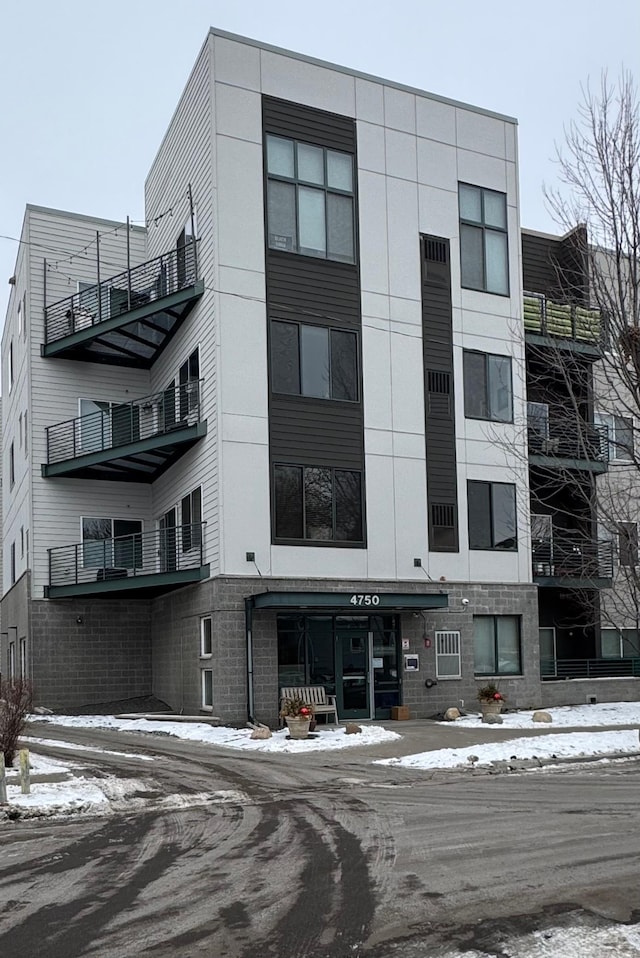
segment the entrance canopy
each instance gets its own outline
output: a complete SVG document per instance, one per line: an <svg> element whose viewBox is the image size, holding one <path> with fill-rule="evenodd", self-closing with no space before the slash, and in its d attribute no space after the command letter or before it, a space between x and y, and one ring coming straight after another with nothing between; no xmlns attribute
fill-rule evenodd
<svg viewBox="0 0 640 958"><path fill-rule="evenodd" d="M302 609L352 613L356 611L372 613L378 610L393 611L439 609L448 608L448 595L443 593L361 592L346 591L336 592L292 592L266 592L247 597L246 603L255 609Z"/></svg>

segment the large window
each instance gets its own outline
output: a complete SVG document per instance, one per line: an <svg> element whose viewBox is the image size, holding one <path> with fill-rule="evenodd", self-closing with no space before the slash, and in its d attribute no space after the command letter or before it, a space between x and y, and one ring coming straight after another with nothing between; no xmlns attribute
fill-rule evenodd
<svg viewBox="0 0 640 958"><path fill-rule="evenodd" d="M461 285L466 288L504 295L509 294L508 268L507 211L505 194L474 186L460 183L459 189L460 241L461 263Z"/></svg>
<svg viewBox="0 0 640 958"><path fill-rule="evenodd" d="M179 403L181 420L188 418L189 414L198 411L199 403L199 380L200 376L199 355L199 350L195 349L181 366L179 370Z"/></svg>
<svg viewBox="0 0 640 958"><path fill-rule="evenodd" d="M640 645L637 629L621 629L609 628L601 630L601 649L603 658L640 658Z"/></svg>
<svg viewBox="0 0 640 958"><path fill-rule="evenodd" d="M636 522L617 522L618 554L619 562L620 566L635 568L638 564L638 531Z"/></svg>
<svg viewBox="0 0 640 958"><path fill-rule="evenodd" d="M268 244L270 248L347 262L354 262L354 208L353 157L348 154L268 134L267 138L268 208Z"/></svg>
<svg viewBox="0 0 640 958"><path fill-rule="evenodd" d="M200 619L200 657L211 657L212 654L213 640L212 619L209 615Z"/></svg>
<svg viewBox="0 0 640 958"><path fill-rule="evenodd" d="M518 616L505 616L480 615L473 618L474 658L474 670L476 675L514 675L521 674L521 651L520 620Z"/></svg>
<svg viewBox="0 0 640 958"><path fill-rule="evenodd" d="M274 392L325 399L358 401L357 339L355 332L274 320L271 324L271 360L272 388Z"/></svg>
<svg viewBox="0 0 640 958"><path fill-rule="evenodd" d="M142 567L142 532L143 524L141 520L131 520L95 517L82 517L83 568L117 568L130 569Z"/></svg>
<svg viewBox="0 0 640 958"><path fill-rule="evenodd" d="M467 481L468 500L469 546L471 550L508 550L515 551L517 547L517 531L515 486L511 484L474 481Z"/></svg>
<svg viewBox="0 0 640 958"><path fill-rule="evenodd" d="M275 535L277 539L343 542L363 542L361 472L319 467L307 467L291 465L275 465L274 470L275 496Z"/></svg>
<svg viewBox="0 0 640 958"><path fill-rule="evenodd" d="M513 422L511 359L507 357L466 350L463 357L464 365L464 385L465 417L504 422Z"/></svg>
<svg viewBox="0 0 640 958"><path fill-rule="evenodd" d="M201 669L201 707L203 710L210 711L213 709L213 670L209 669Z"/></svg>
<svg viewBox="0 0 640 958"><path fill-rule="evenodd" d="M609 460L619 462L634 462L634 431L632 418L609 414L596 414L595 419L596 423L607 426L609 443Z"/></svg>

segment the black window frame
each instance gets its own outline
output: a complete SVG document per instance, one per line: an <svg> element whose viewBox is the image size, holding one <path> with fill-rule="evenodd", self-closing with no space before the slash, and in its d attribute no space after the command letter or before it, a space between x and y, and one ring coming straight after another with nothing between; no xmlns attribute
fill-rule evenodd
<svg viewBox="0 0 640 958"><path fill-rule="evenodd" d="M202 488L199 484L187 494L181 498L180 505L182 554L201 548L202 538ZM195 522L193 516L198 513L200 518Z"/></svg>
<svg viewBox="0 0 640 958"><path fill-rule="evenodd" d="M321 465L313 465L280 461L272 463L272 539L274 544L289 544L322 547L345 548L366 548L365 500L364 491L364 470ZM332 537L326 539L307 537L307 511L305 499L305 470L325 470L331 474L331 503ZM279 469L300 470L301 508L301 521L302 537L278 536L277 521L278 523L277 506L278 491L277 478ZM336 539L337 513L336 474L355 474L359 477L360 491L359 499L360 507L359 517L361 537L357 539Z"/></svg>
<svg viewBox="0 0 640 958"><path fill-rule="evenodd" d="M522 630L522 616L509 614L505 615L480 614L473 616L473 621L474 631L473 635L474 649L474 677L485 677L498 676L504 678L521 677L523 673ZM494 669L487 671L477 671L475 665L475 623L477 619L489 620L493 620L494 656ZM518 671L506 671L500 669L499 633L498 626L498 620L511 619L515 621L517 627L518 639Z"/></svg>
<svg viewBox="0 0 640 958"><path fill-rule="evenodd" d="M460 280L462 288L506 297L510 297L508 211L507 194L501 191L479 186L475 184L459 181L458 186L458 201L460 232ZM481 230L482 247L482 286L470 285L464 280L464 271L462 244L462 226L468 226ZM487 233L497 233L506 236L506 291L489 289L487 279ZM480 193L481 217L480 221L473 220L462 216L460 205L460 187L476 190ZM505 214L505 228L485 223L485 198L488 193L503 197Z"/></svg>
<svg viewBox="0 0 640 958"><path fill-rule="evenodd" d="M463 349L463 377L465 418L484 421L512 424L514 420L513 415L513 380L512 357L504 354L487 353L479 350ZM509 365L509 396L510 413L509 418L500 418L493 414L491 407L491 370L491 360L508 361ZM487 412L486 416L476 412L471 412L469 408L470 402L470 395L468 387L466 356L479 356L483 358L484 364L484 401Z"/></svg>
<svg viewBox="0 0 640 958"><path fill-rule="evenodd" d="M360 375L360 352L359 329L316 324L273 317L270 322L270 377L272 394L279 396L300 398L335 403L346 403L351 406L361 402ZM302 336L300 330L304 328L322 329L327 332L329 375L329 396L323 397L304 392L302 352ZM275 324L292 326L297 329L297 378L299 391L285 391L276 388L274 369L273 328ZM332 334L344 334L352 336L354 340L354 356L355 362L353 387L355 395L353 399L335 396L332 362Z"/></svg>
<svg viewBox="0 0 640 958"><path fill-rule="evenodd" d="M486 480L467 480L468 541L470 551L489 551L510 552L514 553L518 551L517 493L515 484L490 481ZM496 544L495 528L494 521L495 516L494 499L494 491L498 486L512 489L513 501L514 532L513 545L504 547ZM478 492L478 487L483 486L488 488L487 508L489 521L490 539L491 545L472 545L471 492L472 485Z"/></svg>
<svg viewBox="0 0 640 958"><path fill-rule="evenodd" d="M616 528L618 544L618 559L620 567L635 568L638 564L638 527L636 522L628 521L621 521L616 524Z"/></svg>
<svg viewBox="0 0 640 958"><path fill-rule="evenodd" d="M288 253L293 255L353 265L357 262L356 174L355 158L353 153L301 139L266 131L264 142L264 156L266 208L265 212L266 226L266 245L269 250ZM294 185L294 202L295 236L292 250L270 243L269 216L269 185L271 181ZM324 195L324 220L325 248L324 255L320 252L311 252L306 248L300 250L299 237L300 222L299 211L299 194L301 188L322 191ZM331 195L351 198L352 253L350 258L329 254L328 199ZM323 151L323 183L321 184L300 178L298 167L298 145L316 148ZM290 177L283 174L269 171L268 154L269 139L284 141L293 144L293 157L294 175ZM349 157L351 164L351 190L347 191L328 185L327 170L327 153L334 153Z"/></svg>

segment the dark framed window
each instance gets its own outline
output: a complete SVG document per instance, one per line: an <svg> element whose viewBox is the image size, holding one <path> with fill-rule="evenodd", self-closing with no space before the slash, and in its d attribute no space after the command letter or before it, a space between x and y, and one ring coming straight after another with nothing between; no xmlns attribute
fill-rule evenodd
<svg viewBox="0 0 640 958"><path fill-rule="evenodd" d="M212 616L206 616L200 619L200 657L209 657L212 655L213 647L213 641Z"/></svg>
<svg viewBox="0 0 640 958"><path fill-rule="evenodd" d="M12 442L9 448L9 478L10 488L12 488L15 483L15 460L14 443Z"/></svg>
<svg viewBox="0 0 640 958"><path fill-rule="evenodd" d="M634 567L638 565L638 531L636 522L618 522L617 527L619 565L626 567Z"/></svg>
<svg viewBox="0 0 640 958"><path fill-rule="evenodd" d="M480 676L493 675L518 675L522 673L520 617L508 615L473 615L474 664L474 674Z"/></svg>
<svg viewBox="0 0 640 958"><path fill-rule="evenodd" d="M199 357L199 351L197 347L180 367L178 380L179 384L179 399L180 419L184 420L192 412L198 410L199 402L199 380L200 376Z"/></svg>
<svg viewBox="0 0 640 958"><path fill-rule="evenodd" d="M463 352L465 417L502 422L513 422L512 374L510 357L472 351Z"/></svg>
<svg viewBox="0 0 640 958"><path fill-rule="evenodd" d="M509 295L508 260L507 208L505 194L476 186L459 183L461 282L462 287L503 295Z"/></svg>
<svg viewBox="0 0 640 958"><path fill-rule="evenodd" d="M202 539L202 503L201 488L197 487L181 500L182 547L183 553L200 547Z"/></svg>
<svg viewBox="0 0 640 958"><path fill-rule="evenodd" d="M473 550L492 550L517 551L517 530L515 486L511 484L476 481L468 481L467 486L468 502L469 548Z"/></svg>
<svg viewBox="0 0 640 958"><path fill-rule="evenodd" d="M358 402L358 390L357 333L318 326L274 320L271 324L271 371L273 392L317 398Z"/></svg>
<svg viewBox="0 0 640 958"><path fill-rule="evenodd" d="M213 709L213 669L201 669L201 709L209 711Z"/></svg>
<svg viewBox="0 0 640 958"><path fill-rule="evenodd" d="M330 468L279 464L274 467L275 512L275 539L362 543L363 537L362 481L360 472Z"/></svg>
<svg viewBox="0 0 640 958"><path fill-rule="evenodd" d="M83 568L142 568L143 561L142 550L142 536L143 524L141 520L134 520L93 517L82 517Z"/></svg>
<svg viewBox="0 0 640 958"><path fill-rule="evenodd" d="M268 246L272 248L300 254L352 263L355 259L354 186L353 157L349 154L273 135L266 136Z"/></svg>

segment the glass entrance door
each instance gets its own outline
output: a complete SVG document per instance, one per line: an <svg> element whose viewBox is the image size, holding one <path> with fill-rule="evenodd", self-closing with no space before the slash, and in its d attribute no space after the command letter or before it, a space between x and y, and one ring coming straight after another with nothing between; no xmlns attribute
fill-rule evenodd
<svg viewBox="0 0 640 958"><path fill-rule="evenodd" d="M363 719L371 717L370 675L370 645L368 628L352 628L336 630L336 682L338 711L341 719Z"/></svg>

